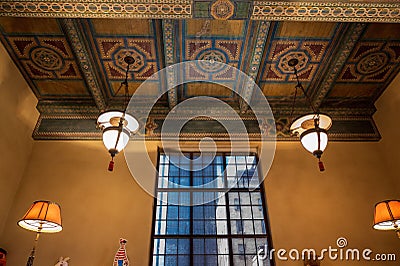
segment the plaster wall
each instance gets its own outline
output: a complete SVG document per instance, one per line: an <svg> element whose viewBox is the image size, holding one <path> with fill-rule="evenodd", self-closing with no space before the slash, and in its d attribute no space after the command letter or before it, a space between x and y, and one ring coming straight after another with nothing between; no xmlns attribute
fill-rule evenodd
<svg viewBox="0 0 400 266"><path fill-rule="evenodd" d="M37 100L26 82L10 58L2 44L0 44L0 119L1 123L0 132L0 147L2 147L2 152L0 164L0 236L3 231L5 222L7 218L9 209L12 203L30 156L31 150L34 142L31 136L38 117L38 113L36 109Z"/></svg>

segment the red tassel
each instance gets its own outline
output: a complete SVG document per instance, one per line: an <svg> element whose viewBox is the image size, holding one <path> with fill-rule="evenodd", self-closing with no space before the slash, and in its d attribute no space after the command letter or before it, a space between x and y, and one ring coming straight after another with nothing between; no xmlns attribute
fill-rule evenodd
<svg viewBox="0 0 400 266"><path fill-rule="evenodd" d="M114 161L110 160L112 161L109 162L108 171L113 171L114 167Z"/></svg>
<svg viewBox="0 0 400 266"><path fill-rule="evenodd" d="M320 161L318 162L319 168L319 169L321 172L325 171L324 165L322 161Z"/></svg>

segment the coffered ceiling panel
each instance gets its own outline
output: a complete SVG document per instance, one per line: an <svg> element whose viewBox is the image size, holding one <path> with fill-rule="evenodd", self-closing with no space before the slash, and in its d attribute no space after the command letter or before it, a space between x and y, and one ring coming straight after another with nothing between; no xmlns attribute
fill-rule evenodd
<svg viewBox="0 0 400 266"><path fill-rule="evenodd" d="M46 99L57 99L61 96L70 99L91 99L90 94L83 79L74 54L62 30L60 25L56 19L43 19L39 20L31 18L0 18L0 24L1 36L3 43L7 48L39 100Z"/></svg>
<svg viewBox="0 0 400 266"><path fill-rule="evenodd" d="M119 20L96 19L82 21L83 27L89 42L89 48L92 52L96 63L99 67L99 75L100 73L107 89L105 92L108 97L115 96L121 83L125 79L126 65L124 58L129 55L133 57L135 61L130 70L129 75L131 94L133 94L143 81L149 79L158 82L157 78L151 77L163 67L163 58L161 54L161 46L157 37L161 35L159 27L159 22L150 20ZM121 96L124 92L119 90Z"/></svg>
<svg viewBox="0 0 400 266"><path fill-rule="evenodd" d="M213 64L213 62L219 62L243 70L243 60L247 54L246 45L251 40L250 33L253 26L251 22L242 20L234 21L204 20L187 20L179 23L179 30L178 35L180 40L177 46L178 52L177 56L181 61L202 60L202 61L187 67L184 74L186 80L194 80L196 84L185 84L179 87L179 100L181 101L194 96L209 96L218 97L218 94L233 106L239 101L232 90L220 88L224 85L231 88L235 91L238 89L237 82L237 78L230 68L219 65ZM201 81L211 81L218 81L221 85L213 86L209 84L201 83Z"/></svg>
<svg viewBox="0 0 400 266"><path fill-rule="evenodd" d="M299 75L299 79L305 88L308 95L314 94L314 88L317 86L319 77L324 74L325 67L330 64L333 57L340 47L341 36L346 32L347 25L339 23L313 23L305 22L301 23L287 22L279 22L273 24L271 28L271 32L265 52L265 56L260 73L259 84L269 101L282 103L282 100L290 101L294 94L295 77L293 67L288 66L288 61L293 58L297 58L300 62L296 67Z"/></svg>
<svg viewBox="0 0 400 266"><path fill-rule="evenodd" d="M323 105L328 106L340 106L347 105L351 103L356 104L362 102L367 105L373 105L376 100L399 71L400 55L400 24L369 24L365 29L360 39L355 45L337 78L335 83L329 93L327 98L323 101Z"/></svg>

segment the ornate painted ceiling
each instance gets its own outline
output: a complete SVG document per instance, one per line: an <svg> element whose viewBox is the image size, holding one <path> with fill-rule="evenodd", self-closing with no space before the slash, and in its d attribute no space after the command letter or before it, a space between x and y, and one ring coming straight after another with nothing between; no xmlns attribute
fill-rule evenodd
<svg viewBox="0 0 400 266"><path fill-rule="evenodd" d="M255 80L270 104L274 115L279 139L294 139L288 134L296 82L293 69L288 66L288 60L295 58L299 59L298 71L300 79L314 107L333 117L333 125L329 133L333 140L379 140L380 136L372 118L376 101L400 70L400 3L396 1L338 1L282 2L220 0L212 1L171 0L126 2L122 1L0 1L0 38L39 101L37 107L41 114L33 135L35 139L98 139L102 133L96 129L95 120L100 112L122 104L124 95L118 89L125 76L126 65L123 60L127 54L136 59L128 77L130 94L134 94L144 81L150 84L139 98L142 102L163 92L162 77L152 76L158 71L176 63L194 60L205 60L222 62L239 69ZM221 85L204 82L185 83L164 93L152 110L150 117L137 117L146 130L146 137L158 139L163 120L172 108L191 97L208 96L221 99L232 107L244 121L249 133L256 134L266 126L257 122L246 102L255 100L251 88L243 87L232 72L222 71L213 76ZM214 120L203 118L189 122L184 129L187 139L195 139L199 132L212 136L222 136L226 133L221 125ZM304 95L298 94L293 115L299 115L310 112ZM210 80L199 65L186 72L187 78ZM234 88L234 93L225 86Z"/></svg>

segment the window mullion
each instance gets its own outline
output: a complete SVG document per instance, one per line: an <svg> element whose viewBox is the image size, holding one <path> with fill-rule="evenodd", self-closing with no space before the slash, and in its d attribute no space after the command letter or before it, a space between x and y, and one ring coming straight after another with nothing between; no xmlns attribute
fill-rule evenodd
<svg viewBox="0 0 400 266"><path fill-rule="evenodd" d="M194 261L193 260L194 256L193 239L193 153L190 153L190 182L189 180L190 188L190 212L190 220L189 224L190 228L189 232L190 232L189 238L190 248L190 265L194 265Z"/></svg>
<svg viewBox="0 0 400 266"><path fill-rule="evenodd" d="M225 198L225 205L227 216L227 237L229 253L229 262L231 266L233 266L233 254L232 235L231 229L230 212L230 208L229 195L229 191L226 192L224 196ZM227 172L226 155L227 154L223 153L223 162L224 176L226 188L228 188Z"/></svg>

